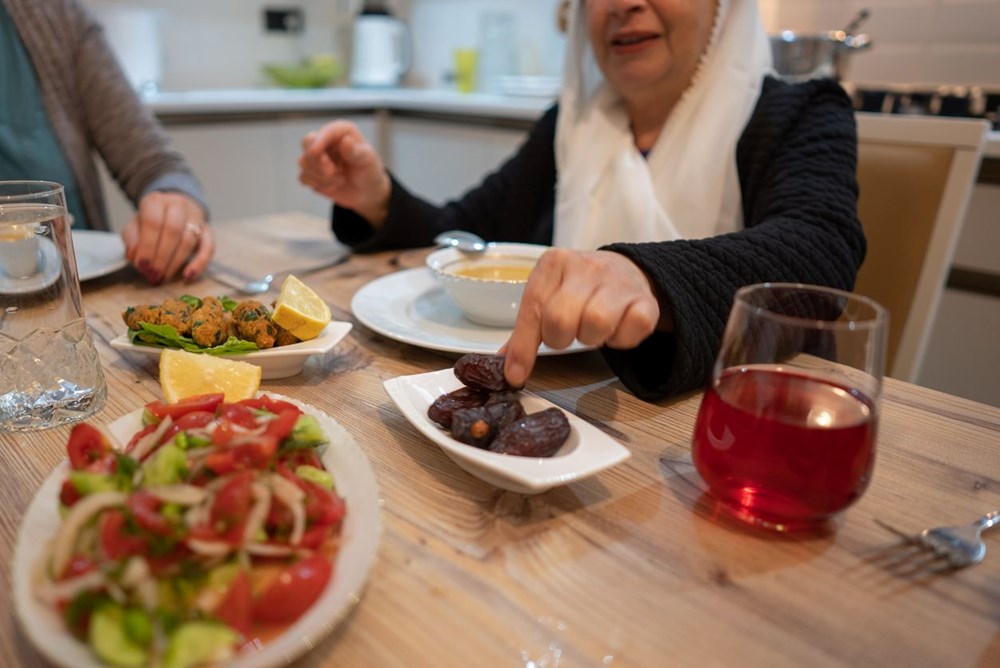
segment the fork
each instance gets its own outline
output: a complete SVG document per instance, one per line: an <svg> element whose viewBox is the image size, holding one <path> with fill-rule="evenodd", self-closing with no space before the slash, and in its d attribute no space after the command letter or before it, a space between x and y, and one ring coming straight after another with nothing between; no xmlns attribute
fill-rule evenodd
<svg viewBox="0 0 1000 668"><path fill-rule="evenodd" d="M1000 510L985 514L973 523L960 526L938 527L923 530L915 536L904 533L880 520L876 520L880 525L903 539L906 543L930 554L934 559L943 561L949 568L956 569L977 564L986 557L986 545L983 541L982 532L1000 523Z"/></svg>
<svg viewBox="0 0 1000 668"><path fill-rule="evenodd" d="M939 557L945 559L952 568L960 568L978 563L983 560L986 554L986 546L981 536L982 532L1000 523L1000 511L994 511L985 515L969 525L933 528L922 531L917 538L921 545Z"/></svg>
<svg viewBox="0 0 1000 668"><path fill-rule="evenodd" d="M344 250L311 265L292 270L288 270L259 277L255 277L233 268L213 261L205 272L216 280L245 294L252 295L264 293L271 289L272 284L277 283L279 278L283 278L290 274L302 275L337 265L349 259L350 251Z"/></svg>

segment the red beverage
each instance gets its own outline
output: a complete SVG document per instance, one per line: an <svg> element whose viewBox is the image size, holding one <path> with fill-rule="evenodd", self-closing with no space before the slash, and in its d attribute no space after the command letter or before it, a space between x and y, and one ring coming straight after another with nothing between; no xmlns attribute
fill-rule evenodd
<svg viewBox="0 0 1000 668"><path fill-rule="evenodd" d="M784 370L780 367L765 365L725 370L704 395L694 432L692 451L694 464L716 498L729 510L742 520L785 530L804 529L846 508L860 497L868 484L874 460L874 444L877 425L873 401L860 393L802 373Z"/></svg>

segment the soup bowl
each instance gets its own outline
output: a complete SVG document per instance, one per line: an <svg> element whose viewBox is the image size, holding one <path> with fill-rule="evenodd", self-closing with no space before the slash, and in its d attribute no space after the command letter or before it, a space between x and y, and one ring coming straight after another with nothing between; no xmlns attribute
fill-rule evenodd
<svg viewBox="0 0 1000 668"><path fill-rule="evenodd" d="M550 247L538 245L517 243L489 243L482 253L467 253L451 247L433 251L427 256L426 263L451 299L462 311L465 317L474 323L491 327L506 328L513 327L527 279L537 260Z"/></svg>

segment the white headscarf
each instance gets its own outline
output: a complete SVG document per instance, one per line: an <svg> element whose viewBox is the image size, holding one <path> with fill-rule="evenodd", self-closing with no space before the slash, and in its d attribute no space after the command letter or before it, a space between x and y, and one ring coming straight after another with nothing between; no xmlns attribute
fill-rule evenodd
<svg viewBox="0 0 1000 668"><path fill-rule="evenodd" d="M558 175L554 245L589 250L613 242L636 242L702 238L739 229L743 225L735 148L756 104L764 75L771 71L771 50L759 17L756 0L719 0L711 37L692 82L670 114L654 146L645 159L636 148L622 99L609 87L597 67L590 42L583 0L573 0L556 136L556 156Z"/></svg>

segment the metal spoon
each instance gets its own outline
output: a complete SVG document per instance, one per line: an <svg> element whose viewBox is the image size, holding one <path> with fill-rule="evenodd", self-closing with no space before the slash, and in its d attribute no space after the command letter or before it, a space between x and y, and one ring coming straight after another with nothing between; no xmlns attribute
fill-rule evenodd
<svg viewBox="0 0 1000 668"><path fill-rule="evenodd" d="M443 246L450 246L456 248L460 251L465 253L476 254L484 252L487 246L487 242L476 234L461 230L453 230L438 234L434 239L435 244Z"/></svg>

